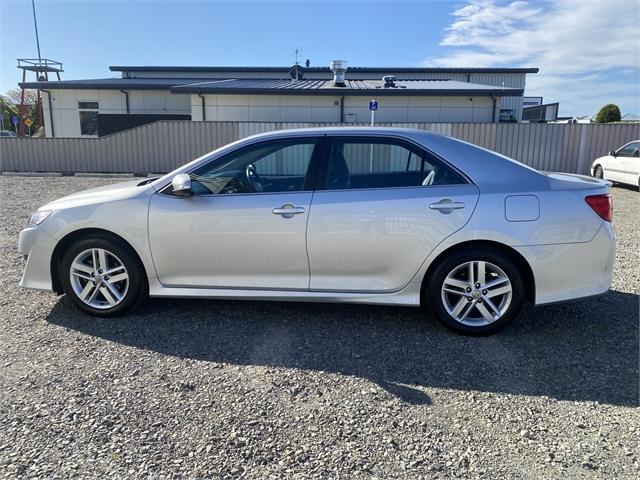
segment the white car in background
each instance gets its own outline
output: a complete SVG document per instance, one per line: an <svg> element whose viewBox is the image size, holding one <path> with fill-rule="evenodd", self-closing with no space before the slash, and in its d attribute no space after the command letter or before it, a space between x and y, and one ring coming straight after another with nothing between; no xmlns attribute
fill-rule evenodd
<svg viewBox="0 0 640 480"><path fill-rule="evenodd" d="M636 140L628 143L615 151L612 150L608 155L599 158L594 161L591 167L591 172L594 177L631 185L640 188L640 140Z"/></svg>

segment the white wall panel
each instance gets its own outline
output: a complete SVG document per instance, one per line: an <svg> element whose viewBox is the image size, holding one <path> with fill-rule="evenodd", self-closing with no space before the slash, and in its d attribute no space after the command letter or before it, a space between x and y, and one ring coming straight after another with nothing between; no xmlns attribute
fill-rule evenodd
<svg viewBox="0 0 640 480"><path fill-rule="evenodd" d="M249 110L249 116L248 120L251 121L269 122L274 121L280 121L281 109L279 106L252 106Z"/></svg>
<svg viewBox="0 0 640 480"><path fill-rule="evenodd" d="M55 136L60 137L80 137L80 127L78 102L98 102L98 112L106 114L126 114L126 98L124 93L116 90L79 90L65 89L63 90L51 90ZM189 114L191 110L190 101L190 95L174 95L167 91L145 91L131 90L129 94L129 113L136 114L154 113L159 114ZM45 116L45 128L48 136L52 135L48 124L50 117L48 113ZM47 92L43 96L45 107L48 112Z"/></svg>
<svg viewBox="0 0 640 480"><path fill-rule="evenodd" d="M478 108L473 108L472 113L472 121L475 122L490 123L493 119L493 107L480 107Z"/></svg>
<svg viewBox="0 0 640 480"><path fill-rule="evenodd" d="M166 96L166 103L167 111L171 113L179 113L190 114L190 95L186 94L170 94Z"/></svg>
<svg viewBox="0 0 640 480"><path fill-rule="evenodd" d="M218 105L218 120L231 121L249 121L249 109L248 105Z"/></svg>
<svg viewBox="0 0 640 480"><path fill-rule="evenodd" d="M450 107L443 107L441 110L441 122L473 122L473 110L469 108Z"/></svg>
<svg viewBox="0 0 640 480"><path fill-rule="evenodd" d="M340 122L341 97L313 95L206 95L206 121ZM376 114L376 122L491 122L494 117L492 112L487 112L492 108L493 100L489 97L443 96L378 96L379 109ZM99 113L126 113L125 95L121 92L110 90L58 90L53 92L54 125L56 136L80 136L79 116L77 106L77 101L99 101ZM191 114L194 121L203 121L201 99L198 95L174 94L163 91L141 91L131 90L129 94L130 114ZM368 122L370 117L368 105L371 98L367 96L346 96L344 103L345 122L350 114L355 114L357 122ZM516 111L521 105L521 96L501 100L501 106L506 102L514 105ZM447 113L450 108L456 109Z"/></svg>
<svg viewBox="0 0 640 480"><path fill-rule="evenodd" d="M415 107L411 106L413 107L409 107L407 114L407 122L441 122L441 110L440 106L436 107Z"/></svg>
<svg viewBox="0 0 640 480"><path fill-rule="evenodd" d="M340 106L327 106L329 107L316 106L311 110L313 122L340 122Z"/></svg>

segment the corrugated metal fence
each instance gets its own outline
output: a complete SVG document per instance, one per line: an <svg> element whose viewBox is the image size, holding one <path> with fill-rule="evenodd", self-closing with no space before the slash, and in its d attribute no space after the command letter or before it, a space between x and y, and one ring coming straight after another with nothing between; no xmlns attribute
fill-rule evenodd
<svg viewBox="0 0 640 480"><path fill-rule="evenodd" d="M282 129L333 125L325 124L270 122L217 122L161 121L100 138L52 138L30 139L0 138L0 172L88 172L133 173L167 172L218 147L253 134ZM538 169L576 173L587 173L592 160L625 143L640 137L640 124L595 125L591 124L515 124L453 123L433 124L417 123L413 124L377 124L381 126L393 126L418 128L458 138L501 153Z"/></svg>

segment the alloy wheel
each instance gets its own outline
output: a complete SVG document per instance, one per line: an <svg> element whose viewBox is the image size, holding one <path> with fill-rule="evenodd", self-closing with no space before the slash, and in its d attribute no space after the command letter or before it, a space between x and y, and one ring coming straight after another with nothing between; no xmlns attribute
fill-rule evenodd
<svg viewBox="0 0 640 480"><path fill-rule="evenodd" d="M442 302L448 314L456 321L468 326L482 326L490 324L501 318L508 311L513 295L513 289L510 279L500 267L488 261L469 261L457 266L446 276L441 289Z"/></svg>
<svg viewBox="0 0 640 480"><path fill-rule="evenodd" d="M103 310L113 308L124 300L129 288L129 275L123 262L113 253L101 248L91 248L83 251L76 256L71 264L69 273L71 285L76 296L85 304L94 308Z"/></svg>

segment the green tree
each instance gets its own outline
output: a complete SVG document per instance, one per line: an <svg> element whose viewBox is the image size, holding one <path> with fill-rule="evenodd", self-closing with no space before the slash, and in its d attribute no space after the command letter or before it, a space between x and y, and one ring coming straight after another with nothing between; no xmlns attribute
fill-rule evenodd
<svg viewBox="0 0 640 480"><path fill-rule="evenodd" d="M18 110L17 106L12 103L10 99L4 96L0 96L0 113L3 117L2 124L2 129L9 129L13 130L11 122L11 116L18 116Z"/></svg>
<svg viewBox="0 0 640 480"><path fill-rule="evenodd" d="M598 113L596 117L596 123L605 123L616 122L621 120L621 115L620 110L618 106L614 104L607 104L602 107Z"/></svg>

